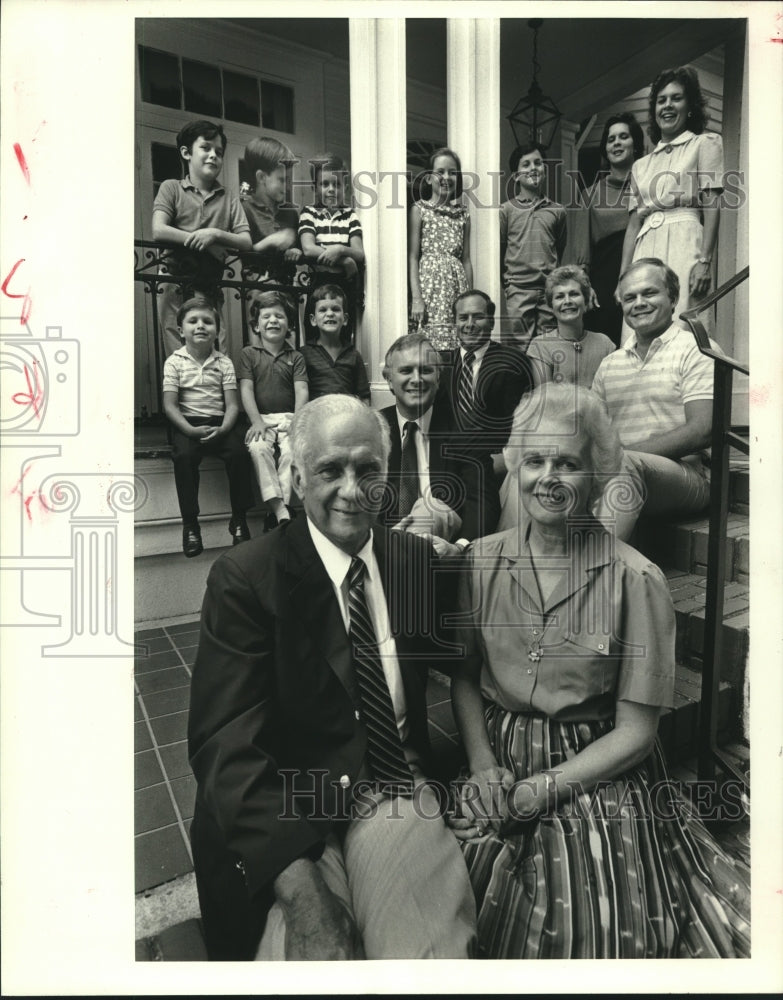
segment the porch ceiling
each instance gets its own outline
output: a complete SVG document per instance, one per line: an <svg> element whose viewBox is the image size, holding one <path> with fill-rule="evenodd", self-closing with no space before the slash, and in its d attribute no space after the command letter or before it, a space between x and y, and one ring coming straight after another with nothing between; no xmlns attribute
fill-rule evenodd
<svg viewBox="0 0 783 1000"><path fill-rule="evenodd" d="M582 19L546 18L539 35L540 84L568 119L578 121L648 84L661 68L691 61L742 31L743 20L722 18L670 19L628 18ZM248 31L294 42L341 59L349 59L347 18L228 18L224 20ZM407 19L408 73L416 80L442 89L446 83L446 42L445 19ZM511 108L530 85L533 34L525 18L503 18L501 22L501 106Z"/></svg>

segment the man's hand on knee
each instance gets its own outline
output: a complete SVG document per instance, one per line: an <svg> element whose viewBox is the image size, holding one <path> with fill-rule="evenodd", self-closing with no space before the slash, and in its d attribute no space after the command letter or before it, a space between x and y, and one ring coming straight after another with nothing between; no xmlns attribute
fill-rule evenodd
<svg viewBox="0 0 783 1000"><path fill-rule="evenodd" d="M275 894L284 916L286 928L285 960L347 960L364 958L363 946L354 919L341 899L328 888L315 863L306 859L297 859L279 875L274 884Z"/></svg>

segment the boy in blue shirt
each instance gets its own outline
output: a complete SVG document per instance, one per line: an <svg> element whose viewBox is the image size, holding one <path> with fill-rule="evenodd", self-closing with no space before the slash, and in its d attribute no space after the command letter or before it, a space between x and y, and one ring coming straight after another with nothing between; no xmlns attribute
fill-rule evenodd
<svg viewBox="0 0 783 1000"><path fill-rule="evenodd" d="M180 332L176 323L177 312L183 300L195 296L219 306L223 297L217 284L222 276L226 248L242 251L251 249L249 226L238 198L229 194L218 181L227 141L221 125L199 119L183 127L175 138L181 157L187 168L187 176L180 180L168 179L162 183L153 205L152 226L153 239L180 245L184 249L165 251L161 272L173 275L196 274L182 293L175 283L162 284L162 292L158 299L159 319L165 357L169 356L181 346ZM224 332L219 340L221 352L225 352L227 340Z"/></svg>
<svg viewBox="0 0 783 1000"><path fill-rule="evenodd" d="M220 327L220 315L215 306L193 297L182 305L177 314L177 322L185 344L165 361L163 379L163 409L172 426L172 455L177 493L183 525L183 550L187 558L197 556L203 549L198 517L199 466L203 455L214 455L224 462L228 479L232 514L228 527L235 545L250 538L245 515L253 501L247 454L237 420L240 411L235 371L231 360L214 350L213 344Z"/></svg>

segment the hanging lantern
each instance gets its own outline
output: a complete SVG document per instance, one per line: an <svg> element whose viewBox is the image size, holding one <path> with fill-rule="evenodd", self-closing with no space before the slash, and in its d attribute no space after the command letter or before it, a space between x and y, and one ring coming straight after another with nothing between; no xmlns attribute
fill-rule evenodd
<svg viewBox="0 0 783 1000"><path fill-rule="evenodd" d="M538 82L538 73L541 67L538 61L538 32L543 22L539 17L528 21L528 26L534 30L533 51L533 77L527 94L519 100L506 119L510 122L517 146L533 141L546 150L551 143L562 115L552 99L544 95Z"/></svg>

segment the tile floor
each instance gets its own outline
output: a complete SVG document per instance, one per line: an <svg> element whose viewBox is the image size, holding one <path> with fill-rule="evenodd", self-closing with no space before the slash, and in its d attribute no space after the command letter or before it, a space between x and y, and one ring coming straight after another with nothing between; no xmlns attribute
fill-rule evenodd
<svg viewBox="0 0 783 1000"><path fill-rule="evenodd" d="M188 763L186 737L190 677L198 639L198 620L137 631L135 641L146 648L146 653L137 658L135 685L135 850L136 894L142 894L193 870L188 832L195 798L195 781ZM207 958L199 919L181 921L177 912L171 912L171 924L153 936L136 941L137 961L203 961ZM447 779L456 773L462 761L445 677L433 673L430 678L428 700L430 734L438 766L436 776ZM750 863L750 822L746 819L714 833L729 852ZM690 760L670 769L672 777L687 783L695 779L695 760Z"/></svg>
<svg viewBox="0 0 783 1000"><path fill-rule="evenodd" d="M187 723L191 672L198 641L198 619L173 625L143 629L135 633L135 641L146 648L146 652L136 658L134 713L135 733L135 864L136 893L144 892L193 870L189 831L195 799L195 781L187 759ZM443 774L455 774L460 758L447 684L440 674L429 678L428 709L433 749Z"/></svg>

